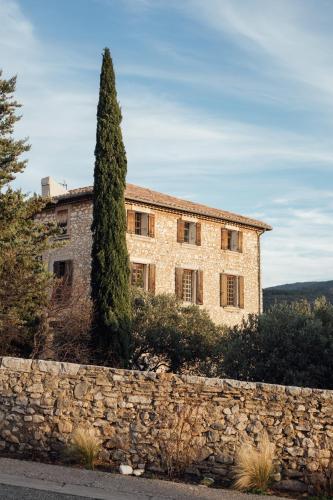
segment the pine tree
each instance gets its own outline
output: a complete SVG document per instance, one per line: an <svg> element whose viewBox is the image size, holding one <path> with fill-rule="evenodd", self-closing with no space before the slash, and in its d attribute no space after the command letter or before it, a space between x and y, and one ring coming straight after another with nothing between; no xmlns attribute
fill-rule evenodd
<svg viewBox="0 0 333 500"><path fill-rule="evenodd" d="M47 304L47 294L50 278L41 259L41 255L49 246L49 238L55 233L54 228L38 222L35 217L45 205L45 201L36 196L28 198L19 190L15 190L10 186L17 174L23 171L26 166L26 160L21 160L21 155L31 149L25 140L17 140L13 138L14 125L21 118L17 114L17 109L21 106L13 99L16 83L16 76L7 80L3 79L0 70L0 336L1 340L0 349L0 354L30 356L36 345L36 334L43 309Z"/></svg>
<svg viewBox="0 0 333 500"><path fill-rule="evenodd" d="M126 224L125 193L127 166L126 154L123 142L120 124L122 119L121 112L117 99L114 71L109 49L104 49L100 81L99 101L97 111L97 129L95 155L93 217L92 229L93 235L91 285L91 294L94 307L94 317L92 335L92 344L99 361L123 367L127 365L129 353L130 302L129 285L129 261L126 242Z"/></svg>

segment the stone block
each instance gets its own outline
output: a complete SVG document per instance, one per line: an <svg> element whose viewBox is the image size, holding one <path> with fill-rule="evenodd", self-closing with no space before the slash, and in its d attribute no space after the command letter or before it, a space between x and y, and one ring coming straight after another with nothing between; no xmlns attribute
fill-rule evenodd
<svg viewBox="0 0 333 500"><path fill-rule="evenodd" d="M30 372L31 370L32 360L26 359L7 357L2 357L1 360L1 368L8 369L13 371L24 372Z"/></svg>

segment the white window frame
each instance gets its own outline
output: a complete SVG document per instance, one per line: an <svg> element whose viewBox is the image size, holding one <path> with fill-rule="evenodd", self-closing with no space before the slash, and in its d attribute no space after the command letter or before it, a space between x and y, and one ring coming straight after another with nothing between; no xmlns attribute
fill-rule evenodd
<svg viewBox="0 0 333 500"><path fill-rule="evenodd" d="M196 270L192 269L188 267L183 267L183 277L185 271L190 272L191 272L192 288L192 300L190 301L185 300L184 297L184 288L183 286L184 284L182 280L182 292L183 302L187 304L196 304L196 292L197 284L196 282L197 278L197 274Z"/></svg>

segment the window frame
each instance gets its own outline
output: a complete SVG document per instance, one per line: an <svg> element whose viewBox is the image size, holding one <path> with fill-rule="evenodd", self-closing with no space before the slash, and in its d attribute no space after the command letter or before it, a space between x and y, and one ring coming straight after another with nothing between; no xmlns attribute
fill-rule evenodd
<svg viewBox="0 0 333 500"><path fill-rule="evenodd" d="M144 263L136 262L131 262L131 285L138 288L142 289L145 291L149 290L148 289L148 265ZM134 267L137 266L142 266L143 281L142 286L139 285L135 283L133 283L133 275Z"/></svg>
<svg viewBox="0 0 333 500"><path fill-rule="evenodd" d="M204 301L204 289L203 285L204 281L203 271L200 269L194 268L190 265L186 265L186 267L175 267L175 294L178 299L188 304L192 303L199 305L203 305ZM192 297L191 301L185 300L184 297L184 273L191 273L192 287Z"/></svg>
<svg viewBox="0 0 333 500"><path fill-rule="evenodd" d="M55 208L55 219L57 227L60 227L58 220L58 214L62 212L67 212L67 218L66 231L64 234L63 232L57 235L56 236L57 239L69 239L71 235L70 234L71 225L70 222L70 215L71 211L69 206L60 206Z"/></svg>
<svg viewBox="0 0 333 500"><path fill-rule="evenodd" d="M220 306L229 309L244 309L245 293L245 281L243 275L239 275L228 273L220 273ZM233 300L230 300L230 296L231 288L230 284L231 280L233 281L232 288Z"/></svg>
<svg viewBox="0 0 333 500"><path fill-rule="evenodd" d="M130 262L130 273L129 280L131 286L140 288L144 291L155 295L156 287L156 264L150 262L140 261L140 259L136 259ZM133 266L142 266L143 270L143 285L142 287L134 283L133 282Z"/></svg>
<svg viewBox="0 0 333 500"><path fill-rule="evenodd" d="M54 260L52 263L52 271L55 278L57 282L52 291L52 298L56 304L63 304L69 301L71 297L72 293L73 286L74 264L73 259L63 259L59 260ZM58 276L56 270L56 265L61 266L59 265L64 264L64 273Z"/></svg>
<svg viewBox="0 0 333 500"><path fill-rule="evenodd" d="M201 246L201 222L179 218L177 221L177 243L184 243L190 245Z"/></svg>
<svg viewBox="0 0 333 500"><path fill-rule="evenodd" d="M126 208L127 216L127 233L133 235L151 239L151 238L155 238L155 213Z"/></svg>
<svg viewBox="0 0 333 500"><path fill-rule="evenodd" d="M149 235L149 216L150 215L145 212L143 212L135 211L134 217L135 219L135 228L134 233L135 235L148 237Z"/></svg>
<svg viewBox="0 0 333 500"><path fill-rule="evenodd" d="M196 272L191 269L184 268L183 270L182 283L182 300L187 303L190 303L195 304L196 302ZM191 280L190 287L191 285L191 300L187 300L185 297L185 281L187 276L190 276Z"/></svg>
<svg viewBox="0 0 333 500"><path fill-rule="evenodd" d="M225 227L221 227L221 249L224 250L237 253L243 253L243 231L236 229L232 229ZM226 237L224 236L226 232Z"/></svg>
<svg viewBox="0 0 333 500"><path fill-rule="evenodd" d="M228 274L227 277L227 296L226 300L227 304L226 307L239 307L239 301L238 280L238 276ZM229 300L231 295L232 300Z"/></svg>
<svg viewBox="0 0 333 500"><path fill-rule="evenodd" d="M188 244L195 245L196 245L196 222L190 221L186 221L185 219L184 224L184 240L183 242Z"/></svg>

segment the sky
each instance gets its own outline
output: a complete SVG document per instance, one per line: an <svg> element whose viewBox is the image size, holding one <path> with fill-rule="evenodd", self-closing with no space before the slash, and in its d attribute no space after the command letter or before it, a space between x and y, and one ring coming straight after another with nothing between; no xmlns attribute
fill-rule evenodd
<svg viewBox="0 0 333 500"><path fill-rule="evenodd" d="M333 30L333 1L327 0L0 0L0 64L5 78L17 74L17 98L22 104L22 118L16 129L17 137L29 137L31 148L26 172L18 176L16 185L27 192L39 191L41 178L49 175L73 188L92 184L99 77L102 50L106 45L111 49L116 75L118 96L123 116L122 128L128 161L128 181L173 195L260 219L272 225L274 230L262 236L263 286L270 286L284 283L333 279Z"/></svg>

